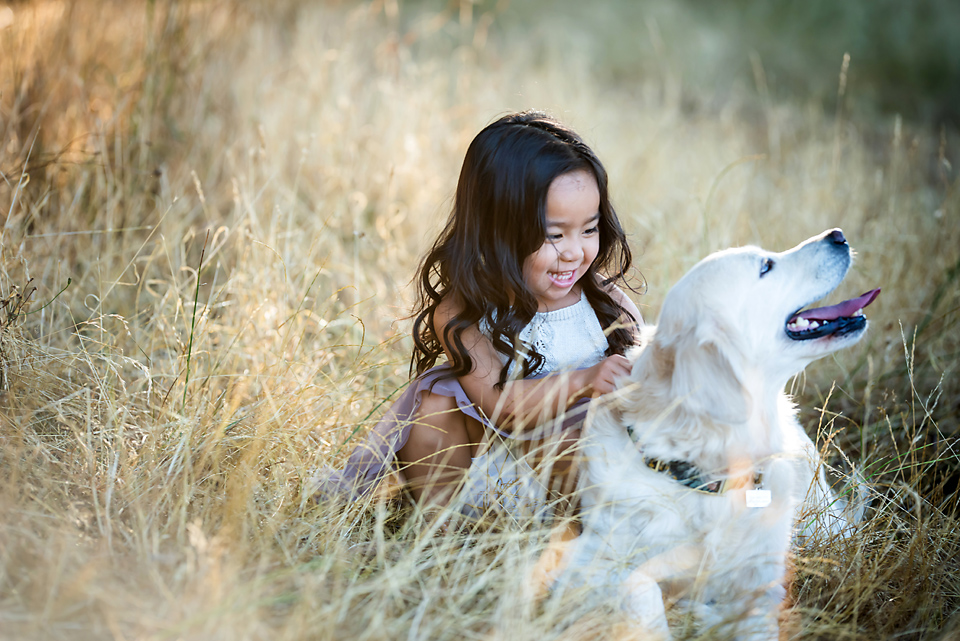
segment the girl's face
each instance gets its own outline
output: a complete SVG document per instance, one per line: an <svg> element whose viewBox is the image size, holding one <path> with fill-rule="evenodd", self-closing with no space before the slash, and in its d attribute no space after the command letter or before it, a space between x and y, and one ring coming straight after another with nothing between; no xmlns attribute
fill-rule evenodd
<svg viewBox="0 0 960 641"><path fill-rule="evenodd" d="M546 239L539 249L525 258L522 268L525 284L539 302L538 311L550 311L573 305L579 300L580 290L577 284L597 256L599 249L600 193L595 177L588 170L577 170L557 177L549 186L546 201Z"/></svg>

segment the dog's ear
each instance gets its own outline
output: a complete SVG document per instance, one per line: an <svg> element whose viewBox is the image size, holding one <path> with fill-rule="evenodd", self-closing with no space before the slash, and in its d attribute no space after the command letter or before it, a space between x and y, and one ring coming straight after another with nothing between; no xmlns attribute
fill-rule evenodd
<svg viewBox="0 0 960 641"><path fill-rule="evenodd" d="M746 420L749 409L750 400L748 392L743 384L743 373L740 368L741 356L733 332L721 325L715 318L702 318L694 325L687 325L674 334L667 349L673 349L672 390L674 397L694 413L708 415L717 421L734 422Z"/></svg>

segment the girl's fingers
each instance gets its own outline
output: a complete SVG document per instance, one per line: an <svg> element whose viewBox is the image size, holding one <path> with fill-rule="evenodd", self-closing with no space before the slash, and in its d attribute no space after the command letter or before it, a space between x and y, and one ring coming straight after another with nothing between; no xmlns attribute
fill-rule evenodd
<svg viewBox="0 0 960 641"><path fill-rule="evenodd" d="M608 357L597 366L597 375L592 385L594 392L594 397L615 391L616 387L615 381L621 377L628 375L632 369L629 360L620 354Z"/></svg>
<svg viewBox="0 0 960 641"><path fill-rule="evenodd" d="M629 360L625 357L621 355L613 355L608 357L590 369L592 381L589 383L592 390L592 396L597 396L613 392L616 388L615 381L620 378L629 374L631 370L631 366Z"/></svg>

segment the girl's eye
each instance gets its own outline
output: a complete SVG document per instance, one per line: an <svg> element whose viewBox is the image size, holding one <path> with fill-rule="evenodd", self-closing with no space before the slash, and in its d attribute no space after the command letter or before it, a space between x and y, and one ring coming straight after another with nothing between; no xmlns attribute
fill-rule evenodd
<svg viewBox="0 0 960 641"><path fill-rule="evenodd" d="M765 258L761 260L760 273L760 277L762 277L771 271L775 264L773 260L769 258Z"/></svg>
<svg viewBox="0 0 960 641"><path fill-rule="evenodd" d="M563 236L562 234L548 234L546 238L547 238L547 241L551 242L555 242L560 240L564 237Z"/></svg>
<svg viewBox="0 0 960 641"><path fill-rule="evenodd" d="M587 235L592 235L596 233L598 233L599 229L597 225L593 227L589 228L583 232Z"/></svg>

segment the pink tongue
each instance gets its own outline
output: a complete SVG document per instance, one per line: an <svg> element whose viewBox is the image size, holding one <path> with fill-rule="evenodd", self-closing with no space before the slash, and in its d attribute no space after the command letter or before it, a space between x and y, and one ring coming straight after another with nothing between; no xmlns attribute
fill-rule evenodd
<svg viewBox="0 0 960 641"><path fill-rule="evenodd" d="M804 318L810 320L834 320L841 317L847 317L851 316L858 310L864 308L874 301L880 292L880 287L860 295L860 297L842 302L831 306L806 310L803 311L792 318Z"/></svg>

